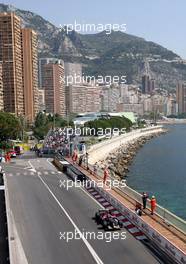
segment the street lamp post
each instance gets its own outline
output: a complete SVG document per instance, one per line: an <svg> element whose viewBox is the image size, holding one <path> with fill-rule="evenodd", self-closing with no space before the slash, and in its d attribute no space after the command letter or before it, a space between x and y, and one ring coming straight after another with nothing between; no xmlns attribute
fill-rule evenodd
<svg viewBox="0 0 186 264"><path fill-rule="evenodd" d="M53 130L55 130L55 112L53 115Z"/></svg>
<svg viewBox="0 0 186 264"><path fill-rule="evenodd" d="M23 125L22 129L23 127L22 132L22 141L24 144L24 138L25 124L25 118L23 116Z"/></svg>

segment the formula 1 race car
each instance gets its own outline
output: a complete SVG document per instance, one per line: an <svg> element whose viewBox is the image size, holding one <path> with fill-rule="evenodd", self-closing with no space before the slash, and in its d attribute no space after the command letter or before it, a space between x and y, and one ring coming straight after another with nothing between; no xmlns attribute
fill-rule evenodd
<svg viewBox="0 0 186 264"><path fill-rule="evenodd" d="M113 214L112 213L111 211L104 209L102 209L97 212L96 212L95 216L95 220L97 224L99 224L103 226L104 230L110 230L121 229L123 227L123 223Z"/></svg>

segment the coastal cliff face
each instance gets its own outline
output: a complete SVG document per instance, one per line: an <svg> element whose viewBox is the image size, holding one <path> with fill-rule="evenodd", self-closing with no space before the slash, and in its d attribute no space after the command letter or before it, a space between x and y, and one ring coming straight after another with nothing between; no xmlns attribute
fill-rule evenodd
<svg viewBox="0 0 186 264"><path fill-rule="evenodd" d="M98 162L98 166L103 169L106 165L107 166L109 170L111 175L119 179L122 179L126 177L128 172L129 172L129 167L138 151L144 144L153 138L157 137L161 134L163 134L167 132L165 131L161 131L163 132L159 132L144 136L141 136L141 137L129 142L122 145L116 150L113 152L109 153L109 154L105 159Z"/></svg>

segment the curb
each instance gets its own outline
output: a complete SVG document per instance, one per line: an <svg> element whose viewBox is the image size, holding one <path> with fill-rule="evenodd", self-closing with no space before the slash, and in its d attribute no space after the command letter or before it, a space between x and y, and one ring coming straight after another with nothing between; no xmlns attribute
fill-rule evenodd
<svg viewBox="0 0 186 264"><path fill-rule="evenodd" d="M103 197L93 188L91 186L90 188L86 188L86 189L90 194L92 196L106 209L107 209L111 210L114 215L120 220L123 222L123 226L138 240L148 240L148 239L144 234L144 233L140 231L137 227L128 220L128 218L127 218L115 208Z"/></svg>

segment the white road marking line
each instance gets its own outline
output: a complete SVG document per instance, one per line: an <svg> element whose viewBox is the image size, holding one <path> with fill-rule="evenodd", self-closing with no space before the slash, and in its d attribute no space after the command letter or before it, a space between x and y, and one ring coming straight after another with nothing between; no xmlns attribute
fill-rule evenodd
<svg viewBox="0 0 186 264"><path fill-rule="evenodd" d="M56 168L51 162L51 160L50 162L48 157L47 160L46 160L50 166L51 166L56 169Z"/></svg>
<svg viewBox="0 0 186 264"><path fill-rule="evenodd" d="M114 207L112 206L110 206L105 209L110 210L114 209Z"/></svg>
<svg viewBox="0 0 186 264"><path fill-rule="evenodd" d="M116 210L111 212L114 214L118 214L121 213ZM115 209L115 208L114 207L114 209Z"/></svg>
<svg viewBox="0 0 186 264"><path fill-rule="evenodd" d="M140 231L138 228L134 227L130 229L129 228L129 232L133 234L134 233L136 233Z"/></svg>
<svg viewBox="0 0 186 264"><path fill-rule="evenodd" d="M87 189L89 192L93 192L96 191L92 188L88 188Z"/></svg>
<svg viewBox="0 0 186 264"><path fill-rule="evenodd" d="M38 175L39 178L46 188L50 193L55 200L66 216L77 231L81 236L82 239L84 243L87 247L89 251L93 257L97 264L104 264L97 254L96 252L90 244L85 238L78 227L72 219L68 213L59 201L55 195L39 174Z"/></svg>
<svg viewBox="0 0 186 264"><path fill-rule="evenodd" d="M109 205L111 203L107 202L102 203L103 206Z"/></svg>
<svg viewBox="0 0 186 264"><path fill-rule="evenodd" d="M127 222L123 222L123 226L127 227L128 226L132 224L128 221Z"/></svg>
<svg viewBox="0 0 186 264"><path fill-rule="evenodd" d="M8 173L8 176L12 177L13 175L13 173Z"/></svg>
<svg viewBox="0 0 186 264"><path fill-rule="evenodd" d="M19 174L21 173L16 173L17 176L21 175Z"/></svg>
<svg viewBox="0 0 186 264"><path fill-rule="evenodd" d="M29 164L32 169L30 169L34 172L36 172L36 170L30 161L28 161Z"/></svg>
<svg viewBox="0 0 186 264"><path fill-rule="evenodd" d="M90 194L94 195L98 193L97 192L95 191Z"/></svg>
<svg viewBox="0 0 186 264"><path fill-rule="evenodd" d="M84 237L82 237L83 241L86 245L88 248L90 252L94 258L97 264L104 264L95 251L89 243ZM61 208L64 208L60 206L62 206L58 200L48 186L44 181L40 175L41 175L41 172L37 172L38 176L45 186L49 191L57 202ZM100 208L104 209L104 207L96 200L85 190L84 190L82 186L80 189L96 203L98 204ZM50 165L54 167L54 165L49 162L47 158L48 163L50 163ZM31 165L34 170L35 170L35 169L31 163L30 161L30 163ZM81 233L79 229L76 229L77 231ZM57 174L56 177L58 178ZM65 214L67 213L68 214L65 210L66 213ZM60 174L62 174L61 172Z"/></svg>
<svg viewBox="0 0 186 264"><path fill-rule="evenodd" d="M93 196L97 199L102 197L101 196L101 195L98 194L98 195Z"/></svg>
<svg viewBox="0 0 186 264"><path fill-rule="evenodd" d="M85 188L89 191L93 190L93 188L89 186L90 187Z"/></svg>
<svg viewBox="0 0 186 264"><path fill-rule="evenodd" d="M98 201L101 202L105 201L105 199L103 198L99 198Z"/></svg>
<svg viewBox="0 0 186 264"><path fill-rule="evenodd" d="M137 238L135 239L142 240L147 239L147 237L143 235L139 236L134 237Z"/></svg>
<svg viewBox="0 0 186 264"><path fill-rule="evenodd" d="M49 174L48 171L45 171L44 174L47 175Z"/></svg>

